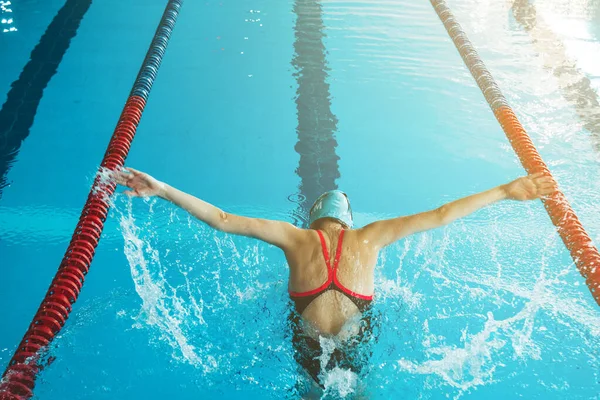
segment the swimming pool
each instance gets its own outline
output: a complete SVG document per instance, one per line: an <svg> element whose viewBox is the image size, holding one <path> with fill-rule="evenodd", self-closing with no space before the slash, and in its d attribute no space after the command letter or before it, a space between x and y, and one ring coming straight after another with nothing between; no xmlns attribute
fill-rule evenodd
<svg viewBox="0 0 600 400"><path fill-rule="evenodd" d="M500 184L524 172L429 2L297 2L188 2L184 5L128 159L129 164L230 211L253 216L301 221L309 198L336 184L350 195L358 226L376 219L430 209L455 198ZM52 364L40 376L36 388L37 398L85 398L166 397L279 398L290 396L296 373L284 317L287 307L285 260L278 250L251 240L215 233L166 203L117 196L93 265L72 316L51 348ZM383 322L368 381L375 398L597 398L600 386L597 366L600 341L600 313L540 203L501 203L447 227L401 241L387 250L380 261L376 307ZM43 34L63 37L74 32L60 60L49 56L40 66L58 65L39 100L27 135L12 154L0 200L1 319L0 354L3 366L9 360L59 264L109 138L166 2L88 2L89 9L69 9L69 16L56 32L47 29L69 1L15 2L2 15L17 30L2 33L3 73L0 77L0 93L8 93ZM600 52L597 3L558 1L520 5L512 10L504 3L458 0L448 2L527 129L595 243L600 237L598 166L594 97L600 86L595 60ZM328 394L338 398L353 389L347 375L331 376ZM81 12L81 24L73 23L75 11ZM537 19L535 29L527 25L534 14Z"/></svg>

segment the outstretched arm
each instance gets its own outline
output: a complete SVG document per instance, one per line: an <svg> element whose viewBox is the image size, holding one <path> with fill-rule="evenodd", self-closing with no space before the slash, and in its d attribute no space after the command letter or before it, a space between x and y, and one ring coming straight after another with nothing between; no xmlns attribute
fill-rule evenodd
<svg viewBox="0 0 600 400"><path fill-rule="evenodd" d="M157 180L149 175L131 168L127 168L128 173L124 172L117 172L116 177L118 183L132 189L124 192L129 195L146 197L158 196L173 203L187 211L199 220L220 231L235 234L251 237L270 243L285 250L292 245L300 230L293 225L287 222L245 217L228 213L202 200Z"/></svg>
<svg viewBox="0 0 600 400"><path fill-rule="evenodd" d="M498 201L507 199L524 201L536 199L550 194L557 189L555 182L550 177L539 174L535 174L520 178L507 184L445 204L437 209L413 215L378 221L370 224L361 229L364 238L374 245L381 248L413 233L424 231L446 225L458 219L466 216L488 205Z"/></svg>

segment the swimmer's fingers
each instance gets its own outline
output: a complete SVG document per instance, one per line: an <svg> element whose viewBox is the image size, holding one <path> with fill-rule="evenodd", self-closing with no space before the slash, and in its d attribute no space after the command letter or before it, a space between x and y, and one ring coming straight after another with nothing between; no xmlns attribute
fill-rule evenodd
<svg viewBox="0 0 600 400"><path fill-rule="evenodd" d="M552 176L544 175L533 179L533 181L537 188L541 191L549 191L547 190L553 191L558 190L558 186L556 182L553 178Z"/></svg>
<svg viewBox="0 0 600 400"><path fill-rule="evenodd" d="M550 184L555 184L555 183L554 179L550 176L542 176L544 177L536 178L535 177L534 182L539 185Z"/></svg>
<svg viewBox="0 0 600 400"><path fill-rule="evenodd" d="M538 195L541 197L547 196L552 194L556 192L557 191L557 187L552 185L548 185L546 186L542 186L538 187Z"/></svg>
<svg viewBox="0 0 600 400"><path fill-rule="evenodd" d="M116 171L113 176L116 182L121 185L126 186L130 186L132 180L134 176L132 174L121 171Z"/></svg>
<svg viewBox="0 0 600 400"><path fill-rule="evenodd" d="M124 194L137 197L147 197L164 194L165 190L165 184L159 181L147 174L129 167L127 167L124 171L116 172L115 174L117 183L128 187L133 190L124 191Z"/></svg>
<svg viewBox="0 0 600 400"><path fill-rule="evenodd" d="M554 181L555 180L551 176L544 173L535 173L537 174L532 174L527 176L528 179L538 185L549 183L553 183Z"/></svg>
<svg viewBox="0 0 600 400"><path fill-rule="evenodd" d="M534 179L540 178L546 176L548 176L543 172L537 172L539 173L529 174L528 177L530 178L536 180Z"/></svg>
<svg viewBox="0 0 600 400"><path fill-rule="evenodd" d="M539 198L543 198L543 199L547 198L558 190L558 186L556 182L550 177L545 177L535 182L537 190L537 194Z"/></svg>
<svg viewBox="0 0 600 400"><path fill-rule="evenodd" d="M556 182L552 176L547 175L543 173L539 173L535 174L529 175L529 179L533 182L537 189L539 195L544 195L549 194L557 190L558 190L558 186Z"/></svg>
<svg viewBox="0 0 600 400"><path fill-rule="evenodd" d="M127 176L128 174L123 173L125 172L118 171L116 171L112 173L112 176L117 183L123 185L127 180Z"/></svg>
<svg viewBox="0 0 600 400"><path fill-rule="evenodd" d="M137 170L130 167L128 167L124 168L134 176L138 176L139 177L144 176L146 175L142 172Z"/></svg>

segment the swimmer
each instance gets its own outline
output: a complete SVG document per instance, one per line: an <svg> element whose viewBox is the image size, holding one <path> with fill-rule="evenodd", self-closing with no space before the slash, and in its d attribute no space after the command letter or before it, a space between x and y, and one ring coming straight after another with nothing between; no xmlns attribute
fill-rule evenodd
<svg viewBox="0 0 600 400"><path fill-rule="evenodd" d="M365 363L356 348L369 339L372 324L368 315L375 291L374 272L379 252L385 247L409 235L441 227L493 203L503 200L533 200L549 195L558 189L551 177L541 174L525 176L504 185L448 203L436 209L417 214L376 221L360 228L354 228L352 212L348 198L342 191L334 190L322 194L310 209L308 229L299 228L288 222L240 216L228 213L204 201L157 180L149 175L128 167L124 172L117 173L117 182L129 188L127 195L145 197L158 196L184 209L199 220L220 231L255 238L278 247L284 252L289 268L288 293L295 306L291 316L295 359L314 382L313 389L324 388L322 369L330 370L335 367L349 369L360 375ZM321 341L336 340L336 348L328 353L329 361L323 362Z"/></svg>

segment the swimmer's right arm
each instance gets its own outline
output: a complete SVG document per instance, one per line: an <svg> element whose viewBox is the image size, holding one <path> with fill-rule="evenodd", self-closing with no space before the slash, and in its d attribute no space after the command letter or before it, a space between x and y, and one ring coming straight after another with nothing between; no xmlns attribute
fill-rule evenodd
<svg viewBox="0 0 600 400"><path fill-rule="evenodd" d="M365 239L379 248L384 247L402 238L415 233L437 228L469 215L482 208L498 201L507 199L523 201L536 199L548 195L557 190L556 184L551 177L540 174L535 174L520 178L507 184L499 186L489 190L462 198L446 204L436 209L421 213L373 222L361 229Z"/></svg>
<svg viewBox="0 0 600 400"><path fill-rule="evenodd" d="M131 188L124 193L133 196L147 197L158 196L173 203L187 211L199 220L220 231L255 238L276 246L284 250L292 248L301 230L289 223L281 221L245 217L228 213L209 203L157 180L149 175L131 168L126 168L127 172L119 172L116 176L117 183Z"/></svg>

